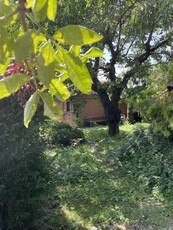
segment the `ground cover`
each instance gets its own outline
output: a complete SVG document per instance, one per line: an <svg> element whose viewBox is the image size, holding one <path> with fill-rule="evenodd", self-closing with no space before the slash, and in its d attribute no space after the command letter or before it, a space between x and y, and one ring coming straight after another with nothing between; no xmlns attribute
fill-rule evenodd
<svg viewBox="0 0 173 230"><path fill-rule="evenodd" d="M135 130L133 125L121 125L121 134L116 138L112 138L107 135L107 128L102 126L89 128L84 130L86 142L78 146L66 147L68 148L55 149L48 152L54 161L56 181L57 181L57 189L54 195L54 198L50 198L49 203L47 206L45 220L42 221L47 223L48 229L67 229L71 230L76 229L86 230L122 229L171 229L173 226L173 203L170 197L165 197L160 191L158 187L154 185L150 190L144 182L140 182L139 178L134 174L132 170L127 167L123 168L121 159L117 153L117 149L122 146L127 135Z"/></svg>

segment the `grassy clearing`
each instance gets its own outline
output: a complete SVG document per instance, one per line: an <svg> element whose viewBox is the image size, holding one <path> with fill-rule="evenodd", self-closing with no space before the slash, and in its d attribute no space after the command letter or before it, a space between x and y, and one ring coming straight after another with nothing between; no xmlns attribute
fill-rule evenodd
<svg viewBox="0 0 173 230"><path fill-rule="evenodd" d="M153 195L149 195L141 185L130 176L124 174L121 170L121 163L115 155L117 149L127 134L133 130L134 125L124 125L120 127L121 133L117 138L110 138L107 134L107 127L95 127L84 129L86 140L84 144L78 146L52 150L50 155L54 156L54 160L57 184L58 206L56 206L54 201L52 206L48 208L47 222L49 218L49 229L67 229L71 230L76 229L80 230L94 229L94 227L99 230L106 229L169 229L170 226L173 226L173 220L172 216L173 211L172 204L166 202L157 189L153 190ZM114 155L112 160L112 155Z"/></svg>

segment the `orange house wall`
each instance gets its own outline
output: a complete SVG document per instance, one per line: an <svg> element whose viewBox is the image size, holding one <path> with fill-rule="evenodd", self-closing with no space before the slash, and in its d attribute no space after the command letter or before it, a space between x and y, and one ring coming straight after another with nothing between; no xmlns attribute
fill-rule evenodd
<svg viewBox="0 0 173 230"><path fill-rule="evenodd" d="M105 112L103 107L99 99L100 98L96 98L91 96L92 97L87 97L86 102L82 111L80 115L78 115L82 118L99 117L103 117L105 116ZM121 103L119 103L119 108L123 114L124 114L126 118L127 116L127 104L123 102Z"/></svg>
<svg viewBox="0 0 173 230"><path fill-rule="evenodd" d="M86 102L82 111L80 115L79 115L80 117L86 119L84 118L99 117L105 116L105 114L103 106L102 106L100 101L99 100L92 97L87 97Z"/></svg>
<svg viewBox="0 0 173 230"><path fill-rule="evenodd" d="M85 103L82 111L79 115L80 118L85 119L95 118L104 117L105 115L104 109L99 99L99 98L96 97L91 95L92 96L87 96L87 98L83 99L84 98L79 98L79 100L83 100L82 99L86 101L86 103ZM60 105L60 106L64 112L64 114L61 120L67 122L67 123L71 123L74 122L75 117L74 116L73 106L71 107L72 111L67 113L66 102L65 102ZM119 106L119 108L121 111L125 116L127 119L127 104L125 103L120 103Z"/></svg>

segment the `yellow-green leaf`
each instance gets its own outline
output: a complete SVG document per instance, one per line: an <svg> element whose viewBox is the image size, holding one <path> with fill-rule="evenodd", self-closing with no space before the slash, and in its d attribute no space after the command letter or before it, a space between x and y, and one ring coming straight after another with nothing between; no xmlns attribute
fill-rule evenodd
<svg viewBox="0 0 173 230"><path fill-rule="evenodd" d="M13 7L10 6L1 2L0 3L0 26L9 26L9 25L12 21L16 19L16 15L11 15L11 14L13 10ZM11 16L9 17L10 14Z"/></svg>
<svg viewBox="0 0 173 230"><path fill-rule="evenodd" d="M34 5L35 0L26 0L25 6L27 9L33 7Z"/></svg>
<svg viewBox="0 0 173 230"><path fill-rule="evenodd" d="M59 79L56 78L52 79L52 80L49 86L49 87L51 94L56 96L59 99L57 100L63 101L67 100L70 96L70 93L66 86L59 80Z"/></svg>
<svg viewBox="0 0 173 230"><path fill-rule="evenodd" d="M24 124L27 129L28 127L28 126L37 109L38 104L39 100L39 95L36 91L35 93L31 95L31 96L27 102L24 109Z"/></svg>
<svg viewBox="0 0 173 230"><path fill-rule="evenodd" d="M99 35L94 31L82 26L74 25L68 25L56 31L54 35L54 38L64 45L77 45L81 46L83 45L92 44L101 40L103 37Z"/></svg>
<svg viewBox="0 0 173 230"><path fill-rule="evenodd" d="M67 79L70 77L69 76L67 72L65 72L61 73L59 76L58 74L58 77L62 83L63 82Z"/></svg>
<svg viewBox="0 0 173 230"><path fill-rule="evenodd" d="M33 31L29 31L25 33L18 38L15 44L15 54L16 60L20 62L21 61L22 61L28 57L30 55L34 53L34 44L32 36Z"/></svg>
<svg viewBox="0 0 173 230"><path fill-rule="evenodd" d="M44 5L39 11L34 11L33 9L34 17L36 20L36 21L41 22L45 20L47 16L48 1L46 1Z"/></svg>
<svg viewBox="0 0 173 230"><path fill-rule="evenodd" d="M49 18L49 19L54 21L56 16L57 10L57 0L48 0L47 17Z"/></svg>
<svg viewBox="0 0 173 230"><path fill-rule="evenodd" d="M53 79L55 75L54 70L54 62L53 62L46 66L45 65L44 59L42 55L40 54L37 58L37 63L38 73L38 77L41 82L46 86L49 87L50 81L51 83L52 77Z"/></svg>
<svg viewBox="0 0 173 230"><path fill-rule="evenodd" d="M78 56L80 55L81 48L82 47L77 45L73 45L69 48L71 49L69 50L73 55Z"/></svg>
<svg viewBox="0 0 173 230"><path fill-rule="evenodd" d="M0 63L4 63L5 60L7 55L8 49L8 45L7 43L8 39L8 35L6 31L6 29L2 28L0 28Z"/></svg>
<svg viewBox="0 0 173 230"><path fill-rule="evenodd" d="M11 76L3 79L1 80L0 81L0 99L3 99L1 98L7 97L19 90L21 86L22 86L30 80L31 79L27 76L29 75L21 74L19 75L15 74Z"/></svg>
<svg viewBox="0 0 173 230"><path fill-rule="evenodd" d="M10 60L9 59L5 62L7 63L1 64L0 65L0 72L3 76L4 75L6 71L9 64L10 64Z"/></svg>
<svg viewBox="0 0 173 230"><path fill-rule="evenodd" d="M52 47L50 42L48 42L42 47L41 52L42 56L44 60L44 65L47 66L54 62L55 58L55 52L53 48L54 47Z"/></svg>
<svg viewBox="0 0 173 230"><path fill-rule="evenodd" d="M40 95L44 103L44 115L47 116L52 119L59 119L60 117L63 113L61 109L59 107L55 102L53 99L54 98L50 95L52 94L41 92L40 91Z"/></svg>
<svg viewBox="0 0 173 230"><path fill-rule="evenodd" d="M64 51L63 54L66 65L66 66L68 73L69 77L77 88L82 92L85 93L89 93L91 90L91 79L90 74L86 66L81 62L80 58L72 55L71 53L67 52Z"/></svg>
<svg viewBox="0 0 173 230"><path fill-rule="evenodd" d="M33 38L34 48L34 52L36 52L39 44L42 42L46 42L47 41L45 36L41 33L37 33L37 32L33 30L33 32L31 34L32 40Z"/></svg>
<svg viewBox="0 0 173 230"><path fill-rule="evenodd" d="M91 47L82 57L81 59L84 59L90 57L94 57L92 58L96 57L100 57L103 56L104 52L103 54L103 51L95 47Z"/></svg>
<svg viewBox="0 0 173 230"><path fill-rule="evenodd" d="M48 0L34 0L33 10L34 12L38 12L44 8Z"/></svg>

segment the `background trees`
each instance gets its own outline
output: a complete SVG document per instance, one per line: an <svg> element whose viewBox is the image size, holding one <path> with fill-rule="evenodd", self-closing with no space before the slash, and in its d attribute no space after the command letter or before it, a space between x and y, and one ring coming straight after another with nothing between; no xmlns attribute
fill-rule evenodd
<svg viewBox="0 0 173 230"><path fill-rule="evenodd" d="M109 127L109 135L116 135L119 131L118 124L120 120L120 112L118 108L118 103L121 98L122 94L127 87L130 79L132 85L139 85L145 76L152 62L152 65L164 61L168 61L172 56L171 43L172 45L172 4L168 1L145 0L143 1L136 0L132 1L125 1L121 0L113 1L112 0L106 1L101 0L93 1L87 1L83 0L74 4L70 2L62 4L61 8L59 10L60 14L56 19L56 25L63 25L67 23L74 24L82 24L94 29L104 37L98 47L107 52L110 60L104 60L101 58L96 58L91 61L90 71L92 78L92 89L97 92L104 107L106 114ZM102 83L99 78L100 72L107 79L107 83Z"/></svg>

